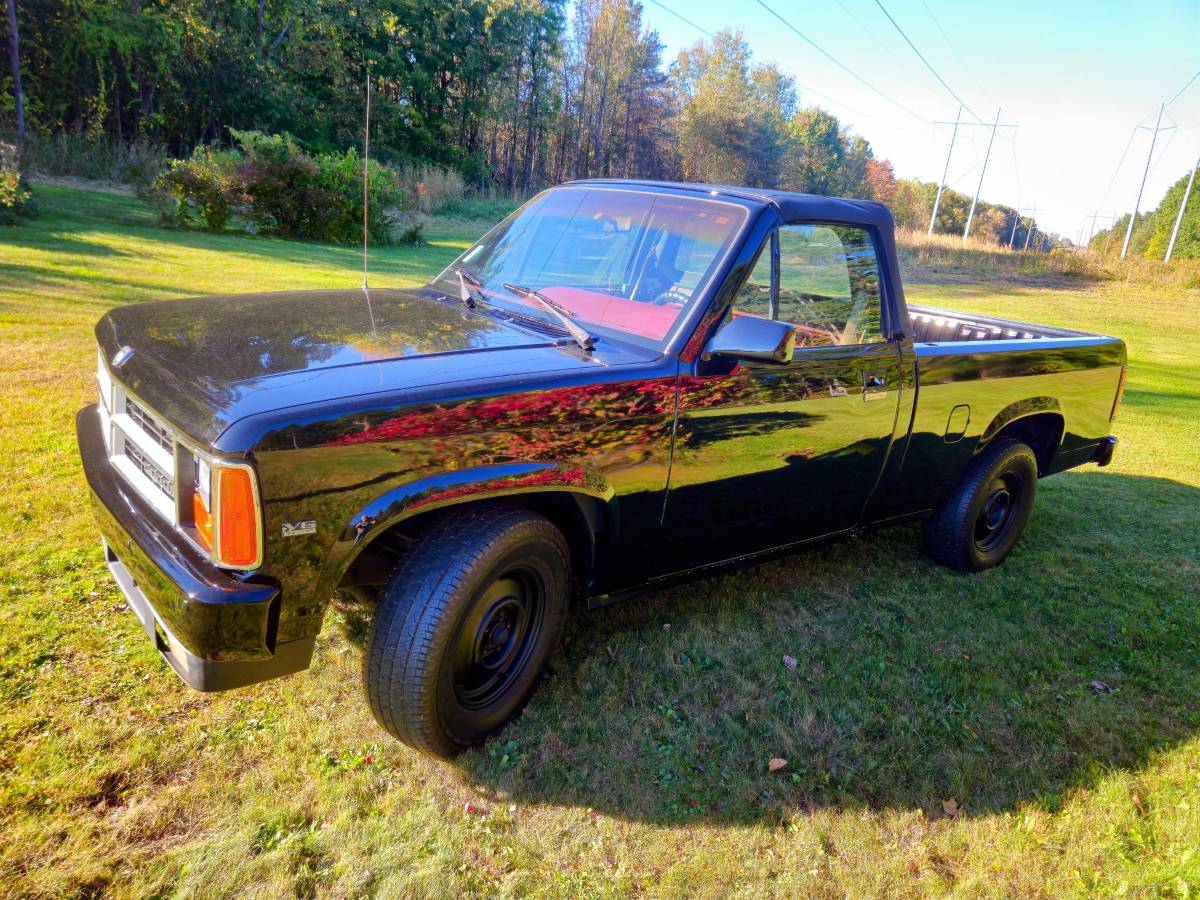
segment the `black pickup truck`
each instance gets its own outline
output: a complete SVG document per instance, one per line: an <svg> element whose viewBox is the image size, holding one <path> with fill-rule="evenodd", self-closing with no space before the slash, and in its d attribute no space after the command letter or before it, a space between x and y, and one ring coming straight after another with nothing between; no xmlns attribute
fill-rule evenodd
<svg viewBox="0 0 1200 900"><path fill-rule="evenodd" d="M97 323L99 400L77 416L78 441L112 573L159 652L190 686L208 691L242 686L306 669L330 599L340 589L376 605L364 666L366 695L378 720L391 734L427 752L447 756L485 739L525 703L558 639L573 596L598 606L663 583L881 525L924 517L927 553L939 563L967 573L997 564L1011 551L1030 515L1038 479L1086 463L1108 464L1116 442L1109 432L1124 385L1126 350L1119 339L905 304L889 211L877 203L724 186L587 180L538 194L420 290L360 289L206 297L115 308Z"/></svg>

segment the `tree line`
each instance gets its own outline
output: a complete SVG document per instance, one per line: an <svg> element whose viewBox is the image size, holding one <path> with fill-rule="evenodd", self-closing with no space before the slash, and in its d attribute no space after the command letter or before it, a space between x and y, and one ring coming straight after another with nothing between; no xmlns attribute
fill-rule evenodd
<svg viewBox="0 0 1200 900"><path fill-rule="evenodd" d="M348 0L9 0L10 48L17 47L13 25L20 28L19 59L4 82L2 116L12 124L21 105L31 135L71 134L120 145L145 140L183 157L202 145L231 146L235 130L291 135L312 153L340 152L361 143L364 84L372 78L372 154L387 164L430 164L457 171L473 188L522 195L575 177L633 177L711 181L876 199L889 203L902 227L927 228L936 185L896 177L890 163L828 111L803 104L795 82L773 63L756 61L743 34L726 29L666 60L661 39L644 21L642 3L627 0ZM971 233L988 241L1024 243L1028 223L1009 207L980 203ZM971 198L946 191L935 230L961 233ZM1049 246L1040 234L1033 247Z"/></svg>

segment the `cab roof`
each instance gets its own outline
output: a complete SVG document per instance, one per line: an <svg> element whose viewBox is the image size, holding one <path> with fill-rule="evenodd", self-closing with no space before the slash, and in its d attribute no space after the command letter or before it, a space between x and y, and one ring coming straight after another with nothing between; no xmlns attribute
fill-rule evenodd
<svg viewBox="0 0 1200 900"><path fill-rule="evenodd" d="M601 186L670 193L689 196L703 195L743 201L749 205L774 207L785 221L796 219L873 227L890 235L894 226L892 215L886 206L874 201L815 195L771 189L743 187L730 185L629 179L584 179L568 182L569 186Z"/></svg>

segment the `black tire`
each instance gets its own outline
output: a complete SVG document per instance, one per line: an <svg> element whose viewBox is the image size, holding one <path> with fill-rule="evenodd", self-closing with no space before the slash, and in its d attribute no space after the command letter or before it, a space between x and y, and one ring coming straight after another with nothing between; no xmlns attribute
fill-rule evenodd
<svg viewBox="0 0 1200 900"><path fill-rule="evenodd" d="M986 448L971 464L949 498L925 523L924 540L926 551L933 560L949 568L965 572L980 571L997 565L1005 559L1019 538L1029 518L1036 495L1037 461L1031 447L1019 441L1003 438Z"/></svg>
<svg viewBox="0 0 1200 900"><path fill-rule="evenodd" d="M507 723L525 705L559 640L567 612L570 571L569 550L561 532L544 517L518 507L490 506L450 514L422 534L381 593L371 630L364 668L366 694L375 717L389 733L418 750L440 757L451 757L480 742Z"/></svg>

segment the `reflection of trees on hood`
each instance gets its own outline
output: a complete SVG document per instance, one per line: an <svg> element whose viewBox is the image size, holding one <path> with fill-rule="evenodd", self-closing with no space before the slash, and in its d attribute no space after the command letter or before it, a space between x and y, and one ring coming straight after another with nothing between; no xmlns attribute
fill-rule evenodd
<svg viewBox="0 0 1200 900"><path fill-rule="evenodd" d="M143 346L176 369L208 378L215 389L237 382L285 371L300 370L326 362L340 352L352 350L354 358L382 358L449 351L485 345L487 335L502 327L478 316L466 316L453 306L412 293L392 291L371 291L370 310L362 291L299 294L278 293L216 298L203 298L121 308L110 313L126 343Z"/></svg>

